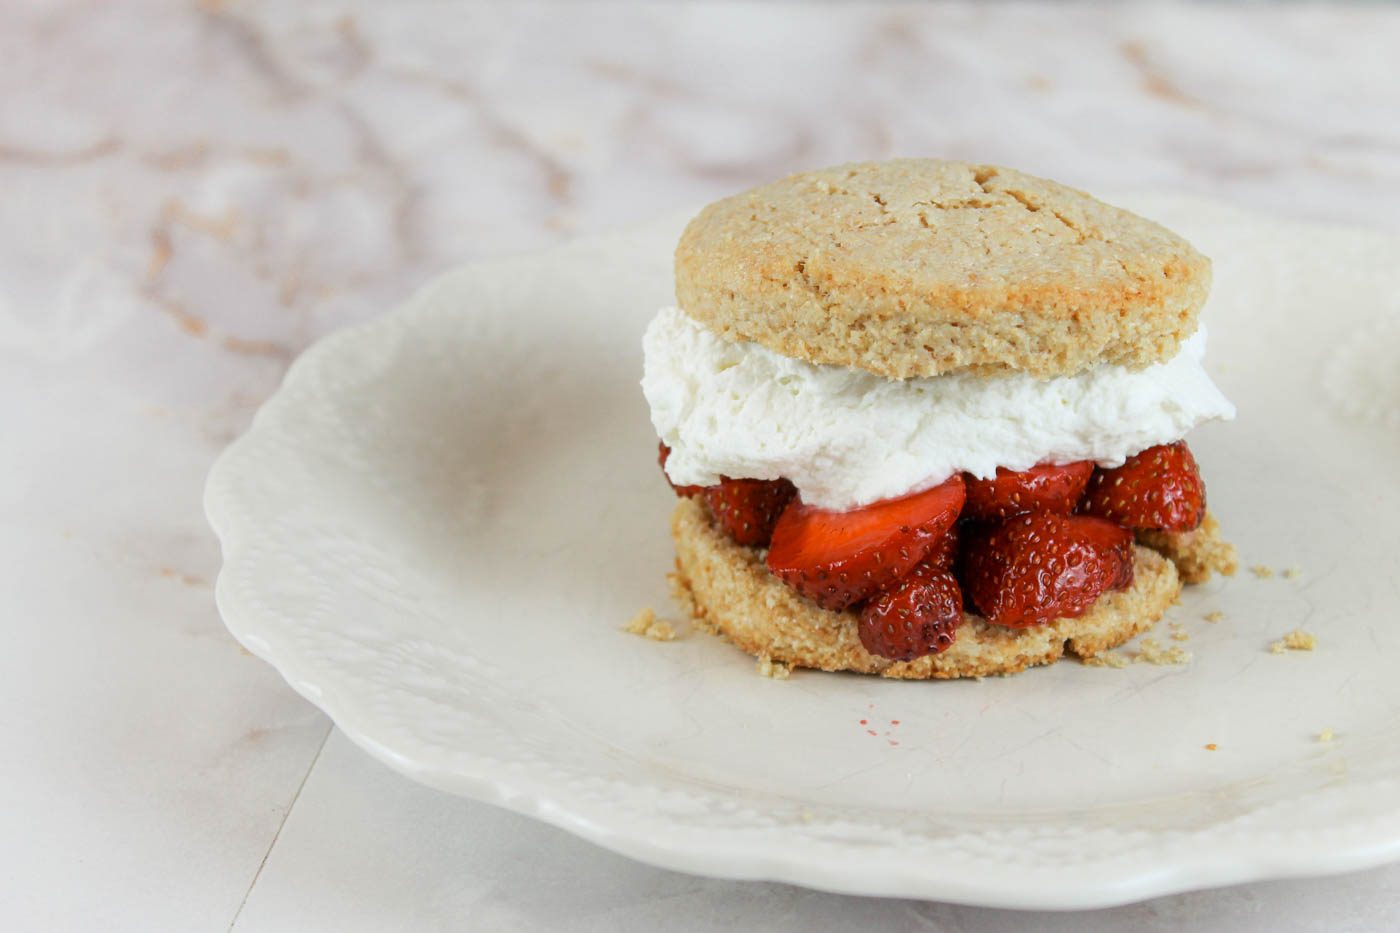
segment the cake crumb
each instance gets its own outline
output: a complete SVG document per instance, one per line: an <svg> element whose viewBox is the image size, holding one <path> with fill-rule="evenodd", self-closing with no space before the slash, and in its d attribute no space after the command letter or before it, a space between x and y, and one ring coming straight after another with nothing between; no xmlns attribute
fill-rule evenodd
<svg viewBox="0 0 1400 933"><path fill-rule="evenodd" d="M1203 746L1204 749L1210 751L1215 751L1219 749L1216 743L1209 743Z"/></svg>
<svg viewBox="0 0 1400 933"><path fill-rule="evenodd" d="M1292 566L1282 571L1282 576L1287 579L1297 579L1302 573L1301 569L1295 566Z"/></svg>
<svg viewBox="0 0 1400 933"><path fill-rule="evenodd" d="M1270 648L1271 653L1282 654L1288 651L1311 651L1315 650L1317 643L1316 635L1297 629L1289 632L1281 639L1271 643Z"/></svg>
<svg viewBox="0 0 1400 933"><path fill-rule="evenodd" d="M1334 739L1335 735L1334 730L1330 727L1326 727L1316 737L1318 742L1323 743L1329 743Z"/></svg>
<svg viewBox="0 0 1400 933"><path fill-rule="evenodd" d="M1170 638L1175 641L1183 642L1190 639L1189 633L1178 623L1173 622L1168 625Z"/></svg>
<svg viewBox="0 0 1400 933"><path fill-rule="evenodd" d="M1215 610L1204 615L1203 618L1207 623L1217 623L1221 621L1226 617L1223 611Z"/></svg>
<svg viewBox="0 0 1400 933"><path fill-rule="evenodd" d="M776 680L785 680L789 678L791 673L791 666L779 661L773 661L769 656L759 656L756 665L757 673L761 676Z"/></svg>
<svg viewBox="0 0 1400 933"><path fill-rule="evenodd" d="M1254 565L1249 568L1251 573L1259 579L1269 579L1274 577L1275 573L1271 567L1264 565Z"/></svg>
<svg viewBox="0 0 1400 933"><path fill-rule="evenodd" d="M672 625L668 622L657 618L654 610L650 607L645 607L622 629L629 633L659 641L672 641L677 637Z"/></svg>
<svg viewBox="0 0 1400 933"><path fill-rule="evenodd" d="M654 609L650 607L643 607L623 629L629 633L643 635L654 622L656 617Z"/></svg>
<svg viewBox="0 0 1400 933"><path fill-rule="evenodd" d="M1176 645L1166 649L1154 638L1144 638L1139 645L1139 649L1133 656L1134 663L1147 663L1159 666L1183 665L1191 660L1192 655Z"/></svg>
<svg viewBox="0 0 1400 933"><path fill-rule="evenodd" d="M799 818L803 823L812 823L815 817L811 811L805 809L800 811Z"/></svg>
<svg viewBox="0 0 1400 933"><path fill-rule="evenodd" d="M1128 659L1121 654L1108 652L1105 652L1083 659L1083 663L1089 666L1121 669L1127 667L1129 663Z"/></svg>

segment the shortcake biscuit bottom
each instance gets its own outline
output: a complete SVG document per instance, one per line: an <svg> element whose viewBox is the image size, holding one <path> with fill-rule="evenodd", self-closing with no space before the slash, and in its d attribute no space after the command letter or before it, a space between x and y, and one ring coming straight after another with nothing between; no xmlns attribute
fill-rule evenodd
<svg viewBox="0 0 1400 933"><path fill-rule="evenodd" d="M1174 563L1183 583L1192 584L1204 582L1215 572L1230 577L1237 571L1238 561L1235 547L1222 538L1218 521L1211 513L1207 512L1200 526L1189 532L1162 532L1154 531L1138 532L1138 542L1160 552Z"/></svg>
<svg viewBox="0 0 1400 933"><path fill-rule="evenodd" d="M966 614L954 645L945 652L899 663L866 652L857 635L858 613L825 611L803 598L767 571L763 551L737 545L714 525L705 505L697 498L681 498L672 517L672 532L676 547L675 595L700 627L723 636L748 653L790 665L833 671L849 671L908 679L945 679L1017 673L1031 666L1053 663L1067 653L1086 659L1117 646L1151 627L1177 598L1182 584L1173 562L1149 547L1135 547L1134 583L1128 589L1104 594L1086 614L1022 630L991 625L977 615Z"/></svg>

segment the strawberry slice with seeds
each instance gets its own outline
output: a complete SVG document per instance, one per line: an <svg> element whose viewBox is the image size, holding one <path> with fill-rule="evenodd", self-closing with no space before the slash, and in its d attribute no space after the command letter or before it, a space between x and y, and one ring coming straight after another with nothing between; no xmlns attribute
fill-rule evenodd
<svg viewBox="0 0 1400 933"><path fill-rule="evenodd" d="M998 524L971 528L963 547L964 597L991 623L1014 627L1028 627L1056 619L1080 616L1107 590L1126 587L1133 579L1133 535L1126 529L1100 518L1036 512L1014 517Z"/></svg>
<svg viewBox="0 0 1400 933"><path fill-rule="evenodd" d="M925 560L887 589L873 597L861 610L858 633L862 645L872 654L898 661L906 661L947 650L955 641L957 629L962 620L962 593L957 580L947 571Z"/></svg>
<svg viewBox="0 0 1400 933"><path fill-rule="evenodd" d="M772 480L734 479L724 477L719 485L706 488L703 494L714 516L722 528L733 540L742 545L760 547L767 546L779 517L797 493L792 483L785 479Z"/></svg>
<svg viewBox="0 0 1400 933"><path fill-rule="evenodd" d="M1068 514L1074 511L1082 496L1094 470L1092 461L1080 461L1064 464L1041 464L1017 473L999 467L992 479L967 478L967 498L963 514L964 518L986 521L999 521L1025 512L1038 511Z"/></svg>
<svg viewBox="0 0 1400 933"><path fill-rule="evenodd" d="M1189 531L1199 526L1204 517L1206 501L1205 488L1195 460L1184 440L1171 444L1152 447L1130 457L1118 468L1097 470L1090 481L1081 509L1083 513L1100 517L1134 530Z"/></svg>
<svg viewBox="0 0 1400 933"><path fill-rule="evenodd" d="M823 509L795 500L782 515L774 528L767 563L770 570L787 584L825 609L842 610L870 596L904 575L925 558L956 521L965 497L962 477L956 475L938 487L899 498L884 500L845 512Z"/></svg>
<svg viewBox="0 0 1400 933"><path fill-rule="evenodd" d="M695 495L704 491L706 487L696 485L678 486L670 480L669 476L665 471L665 466L672 450L663 442L659 442L658 462L668 483L678 497L682 497Z"/></svg>
<svg viewBox="0 0 1400 933"><path fill-rule="evenodd" d="M952 571L958 555L961 534L959 521L951 525L943 536L936 540L923 561L932 565L937 569Z"/></svg>

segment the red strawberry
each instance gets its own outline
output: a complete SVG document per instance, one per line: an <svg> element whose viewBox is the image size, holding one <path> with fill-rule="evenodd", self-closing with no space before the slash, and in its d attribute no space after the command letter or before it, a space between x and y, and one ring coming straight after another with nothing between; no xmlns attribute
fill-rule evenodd
<svg viewBox="0 0 1400 933"><path fill-rule="evenodd" d="M707 487L704 491L705 498L718 522L734 541L742 545L761 547L767 546L779 517L796 494L796 490L792 483L785 479L772 480L732 479L725 477L718 486Z"/></svg>
<svg viewBox="0 0 1400 933"><path fill-rule="evenodd" d="M860 641L869 653L898 661L907 661L932 653L942 653L954 643L957 629L962 620L962 594L956 579L946 570L925 562L918 565L888 589L876 595L862 608L858 630Z"/></svg>
<svg viewBox="0 0 1400 933"><path fill-rule="evenodd" d="M952 570L956 561L961 535L959 522L955 522L950 526L945 534L936 541L923 561L941 570Z"/></svg>
<svg viewBox="0 0 1400 933"><path fill-rule="evenodd" d="M659 450L658 461L668 482L677 496L690 496L702 492L706 487L696 485L676 486L665 472L665 465L672 450L663 442L659 442Z"/></svg>
<svg viewBox="0 0 1400 933"><path fill-rule="evenodd" d="M963 579L965 596L988 621L1004 626L1024 627L1083 614L1105 590L1125 587L1132 581L1133 539L1131 532L1103 519L1035 512L1019 516L969 533L963 549Z"/></svg>
<svg viewBox="0 0 1400 933"><path fill-rule="evenodd" d="M1080 510L1136 530L1188 531L1198 527L1204 516L1206 496L1195 459L1183 440L1172 444L1151 447L1131 457L1119 468L1096 470Z"/></svg>
<svg viewBox="0 0 1400 933"><path fill-rule="evenodd" d="M774 529L767 564L770 570L793 588L822 607L833 610L843 610L890 584L923 560L956 521L964 500L963 479L956 476L933 489L843 512L814 507L797 500L783 513Z"/></svg>
<svg viewBox="0 0 1400 933"><path fill-rule="evenodd" d="M1012 472L999 467L993 479L968 478L964 517L984 521L999 521L1024 512L1041 511L1069 514L1074 511L1095 468L1091 461L1079 461L1060 465L1041 464L1022 472Z"/></svg>

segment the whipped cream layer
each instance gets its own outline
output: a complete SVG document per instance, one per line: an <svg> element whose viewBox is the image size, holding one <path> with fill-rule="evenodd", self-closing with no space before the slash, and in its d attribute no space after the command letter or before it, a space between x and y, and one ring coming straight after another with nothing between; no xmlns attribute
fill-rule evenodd
<svg viewBox="0 0 1400 933"><path fill-rule="evenodd" d="M1020 471L1040 463L1090 460L1113 467L1144 448L1178 439L1203 421L1234 418L1235 409L1204 372L1205 330L1199 329L1170 361L1137 371L1109 364L1072 376L1041 381L1022 374L979 376L958 374L896 382L860 370L814 364L786 357L754 343L727 341L717 336L675 307L661 309L646 331L643 388L658 435L671 449L666 472L677 485L714 485L722 477L792 480L807 503L840 510L933 487L959 471L990 478L999 466Z"/></svg>

